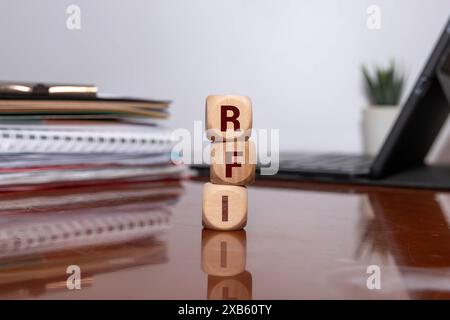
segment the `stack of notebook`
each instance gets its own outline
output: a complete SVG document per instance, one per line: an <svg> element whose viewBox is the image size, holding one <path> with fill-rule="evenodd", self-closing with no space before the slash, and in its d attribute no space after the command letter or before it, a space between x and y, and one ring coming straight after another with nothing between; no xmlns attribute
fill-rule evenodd
<svg viewBox="0 0 450 320"><path fill-rule="evenodd" d="M89 184L110 181L155 181L173 179L178 179L185 174L184 167L171 164L170 155L172 144L169 131L164 126L164 120L168 118L169 101L160 101L98 96L95 86L17 84L3 83L0 87L0 189L29 188L79 184Z"/></svg>
<svg viewBox="0 0 450 320"><path fill-rule="evenodd" d="M35 296L47 290L62 289L66 292L67 265L76 265L83 269L83 287L94 281L95 274L154 263L164 263L166 259L165 245L159 235L170 226L170 208L183 192L179 179L186 174L185 167L172 163L170 153L172 146L169 130L164 127L164 120L168 118L168 102L98 96L94 86L37 85L33 84L0 84L0 266L0 296L15 297L26 291Z"/></svg>

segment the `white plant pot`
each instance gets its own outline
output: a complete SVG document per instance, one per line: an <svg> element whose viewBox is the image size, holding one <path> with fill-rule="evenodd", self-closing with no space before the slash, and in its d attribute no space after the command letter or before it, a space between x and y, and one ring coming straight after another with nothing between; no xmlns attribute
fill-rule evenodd
<svg viewBox="0 0 450 320"><path fill-rule="evenodd" d="M376 155L380 149L393 124L396 119L400 109L400 106L369 106L363 110L363 119L362 124L364 152L369 155Z"/></svg>

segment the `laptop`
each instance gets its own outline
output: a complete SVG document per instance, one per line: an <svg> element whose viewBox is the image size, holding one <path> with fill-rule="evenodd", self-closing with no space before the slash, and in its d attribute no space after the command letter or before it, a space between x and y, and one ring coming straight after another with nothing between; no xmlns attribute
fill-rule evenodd
<svg viewBox="0 0 450 320"><path fill-rule="evenodd" d="M415 84L398 117L378 154L373 157L365 155L296 153L280 153L279 172L272 176L259 175L259 179L280 179L343 183L370 184L374 185L408 187L439 189L450 189L450 166L430 166L425 164L425 158L447 118L450 107L450 20L449 20ZM197 164L193 169L198 169L201 175L206 175L210 169L206 166Z"/></svg>

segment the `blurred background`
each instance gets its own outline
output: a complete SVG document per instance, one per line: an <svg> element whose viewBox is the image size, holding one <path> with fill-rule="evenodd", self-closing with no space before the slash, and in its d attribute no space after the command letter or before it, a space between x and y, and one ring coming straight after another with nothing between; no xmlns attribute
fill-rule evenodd
<svg viewBox="0 0 450 320"><path fill-rule="evenodd" d="M173 100L171 127L193 129L193 121L204 119L204 99L210 93L231 93L248 95L253 99L255 128L280 128L281 151L297 150L358 152L363 149L361 134L362 111L369 103L364 93L364 81L361 71L361 64L385 66L394 58L406 79L401 101L405 99L450 14L450 0L386 0L369 1L355 0L336 1L212 0L169 0L163 1L131 0L127 1L109 0L33 1L15 0L0 2L0 36L3 42L0 54L0 79L5 80L86 83L96 84L101 92L107 92ZM81 8L81 30L71 30L66 27L67 7L74 4ZM372 29L367 26L368 16L367 8L376 4L380 9L380 29Z"/></svg>

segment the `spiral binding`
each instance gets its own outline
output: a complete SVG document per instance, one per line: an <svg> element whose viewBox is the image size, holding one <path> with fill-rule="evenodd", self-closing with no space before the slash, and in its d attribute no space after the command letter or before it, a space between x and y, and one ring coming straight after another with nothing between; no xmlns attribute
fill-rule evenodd
<svg viewBox="0 0 450 320"><path fill-rule="evenodd" d="M84 130L80 129L76 130L42 130L13 127L0 127L0 152L7 153L16 152L45 153L132 153L160 153L170 151L173 143L168 132L163 130L159 130L139 131L120 128L95 130Z"/></svg>

